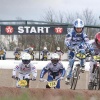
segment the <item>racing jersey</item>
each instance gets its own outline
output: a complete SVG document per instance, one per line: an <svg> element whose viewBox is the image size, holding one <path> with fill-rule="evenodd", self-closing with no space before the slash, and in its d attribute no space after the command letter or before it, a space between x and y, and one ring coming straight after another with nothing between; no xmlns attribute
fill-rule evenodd
<svg viewBox="0 0 100 100"><path fill-rule="evenodd" d="M91 44L94 51L95 55L98 55L100 52L100 48L97 47L96 44L94 40L90 40L89 42L90 46Z"/></svg>
<svg viewBox="0 0 100 100"><path fill-rule="evenodd" d="M62 63L59 62L54 66L52 62L48 63L42 70L40 76L40 78L44 78L43 77L48 71L48 75L51 75L54 79L59 76L60 78L61 76L64 77L65 73L65 69L62 64Z"/></svg>
<svg viewBox="0 0 100 100"><path fill-rule="evenodd" d="M18 54L19 56L21 53L21 51L16 51L15 50L14 55Z"/></svg>
<svg viewBox="0 0 100 100"><path fill-rule="evenodd" d="M82 32L81 34L77 34L73 29L73 31L67 34L65 38L65 43L67 47L72 46L79 45L81 43L87 43L89 40L86 34L87 33Z"/></svg>
<svg viewBox="0 0 100 100"><path fill-rule="evenodd" d="M49 51L47 50L43 50L42 52L41 50L41 55L43 55L43 57L48 55L46 54L49 54Z"/></svg>
<svg viewBox="0 0 100 100"><path fill-rule="evenodd" d="M18 66L17 64L13 70L13 75L16 76L17 71L19 74L23 74L24 75L32 73L33 77L36 77L37 75L37 71L35 66L31 63L28 64L28 67L24 67L26 66L21 62L21 64L20 62Z"/></svg>
<svg viewBox="0 0 100 100"><path fill-rule="evenodd" d="M62 50L56 50L55 53L57 53L60 57L63 53L64 54Z"/></svg>
<svg viewBox="0 0 100 100"><path fill-rule="evenodd" d="M26 52L30 54L30 55L34 55L34 50L30 50L30 48L28 48L24 50Z"/></svg>

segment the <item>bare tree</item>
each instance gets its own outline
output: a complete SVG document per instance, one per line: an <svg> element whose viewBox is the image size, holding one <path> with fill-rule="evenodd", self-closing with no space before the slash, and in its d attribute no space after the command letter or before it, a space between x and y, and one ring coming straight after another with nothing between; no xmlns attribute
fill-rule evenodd
<svg viewBox="0 0 100 100"><path fill-rule="evenodd" d="M83 20L84 18L85 25L96 25L97 21L95 18L93 11L88 9L85 9L82 14ZM92 28L87 28L86 31L89 36L90 39L94 37L95 33L99 30Z"/></svg>
<svg viewBox="0 0 100 100"><path fill-rule="evenodd" d="M96 23L96 21L92 10L86 9L83 11L83 15L82 13L84 21L86 25L95 25Z"/></svg>

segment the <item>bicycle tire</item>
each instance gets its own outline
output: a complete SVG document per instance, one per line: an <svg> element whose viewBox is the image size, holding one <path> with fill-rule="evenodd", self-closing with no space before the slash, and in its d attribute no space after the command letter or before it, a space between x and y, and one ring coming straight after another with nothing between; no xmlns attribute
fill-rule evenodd
<svg viewBox="0 0 100 100"><path fill-rule="evenodd" d="M71 82L71 88L69 89L72 89L74 81L74 75L72 75Z"/></svg>
<svg viewBox="0 0 100 100"><path fill-rule="evenodd" d="M100 90L100 67L98 67L97 70L97 83L96 90Z"/></svg>
<svg viewBox="0 0 100 100"><path fill-rule="evenodd" d="M100 88L98 86L100 85L98 84L100 80L99 75L99 68L95 68L94 72L95 76L93 82L92 90L93 89L98 90Z"/></svg>
<svg viewBox="0 0 100 100"><path fill-rule="evenodd" d="M92 83L88 85L88 90L93 90L94 86L94 85L93 81Z"/></svg>
<svg viewBox="0 0 100 100"><path fill-rule="evenodd" d="M76 88L77 83L80 71L80 65L76 65L76 67L75 67L73 75L71 79L71 89L75 90Z"/></svg>
<svg viewBox="0 0 100 100"><path fill-rule="evenodd" d="M96 91L97 86L96 88L97 82L97 76L98 78L97 69L95 65L93 68L92 74L93 72L94 74L92 83L88 85L88 89L90 90L94 90L95 89Z"/></svg>

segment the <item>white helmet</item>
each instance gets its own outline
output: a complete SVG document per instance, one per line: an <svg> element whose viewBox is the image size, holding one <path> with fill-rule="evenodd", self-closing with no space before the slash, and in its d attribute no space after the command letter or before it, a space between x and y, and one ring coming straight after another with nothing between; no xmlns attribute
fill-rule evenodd
<svg viewBox="0 0 100 100"><path fill-rule="evenodd" d="M79 18L75 20L74 24L74 28L84 28L84 22L80 19Z"/></svg>
<svg viewBox="0 0 100 100"><path fill-rule="evenodd" d="M60 47L57 47L57 50L60 50Z"/></svg>
<svg viewBox="0 0 100 100"><path fill-rule="evenodd" d="M44 46L44 50L47 50L46 46L45 48Z"/></svg>
<svg viewBox="0 0 100 100"><path fill-rule="evenodd" d="M33 52L33 50L35 49L31 48Z"/></svg>
<svg viewBox="0 0 100 100"><path fill-rule="evenodd" d="M24 53L22 56L22 63L26 66L24 67L28 67L29 62L30 64L31 59L31 55L28 53Z"/></svg>
<svg viewBox="0 0 100 100"><path fill-rule="evenodd" d="M28 50L33 51L33 48L31 47L28 48L30 49Z"/></svg>
<svg viewBox="0 0 100 100"><path fill-rule="evenodd" d="M59 55L57 53L53 53L51 57L51 62L52 62L55 67L56 65L60 59Z"/></svg>

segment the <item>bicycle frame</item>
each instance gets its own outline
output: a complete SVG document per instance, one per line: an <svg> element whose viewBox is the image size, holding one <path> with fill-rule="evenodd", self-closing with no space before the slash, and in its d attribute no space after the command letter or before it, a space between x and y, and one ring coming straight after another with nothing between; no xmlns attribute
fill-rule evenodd
<svg viewBox="0 0 100 100"><path fill-rule="evenodd" d="M83 71L79 68L81 67L80 64L76 64L76 65L72 73L72 76L70 84L71 82L71 88L69 88L75 90L77 83L77 82L80 77L80 72L81 72ZM79 60L87 58L86 57L86 55L79 53L78 54L75 50L75 54L76 56Z"/></svg>
<svg viewBox="0 0 100 100"><path fill-rule="evenodd" d="M47 55L44 55L43 58L44 61L47 61Z"/></svg>
<svg viewBox="0 0 100 100"><path fill-rule="evenodd" d="M71 80L71 88L69 88L75 90L77 83L77 82L80 77L80 64L77 64L73 71L72 77Z"/></svg>
<svg viewBox="0 0 100 100"><path fill-rule="evenodd" d="M97 66L94 66L93 70L94 76L93 74L93 79L92 86L88 86L88 89L91 90L95 89L96 90L100 90L100 55L95 56L93 57L96 62L97 62L96 65ZM98 58L99 58L99 59L98 60Z"/></svg>

